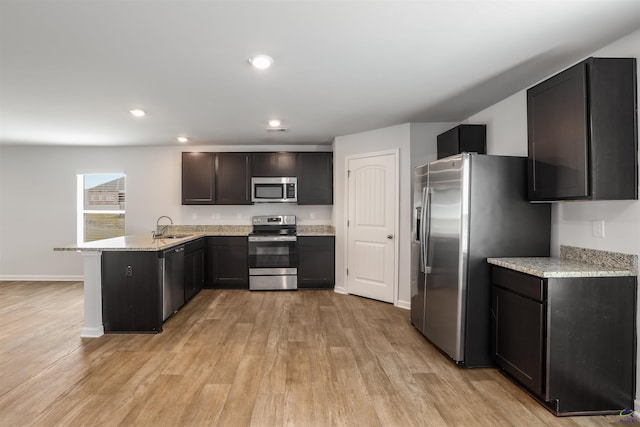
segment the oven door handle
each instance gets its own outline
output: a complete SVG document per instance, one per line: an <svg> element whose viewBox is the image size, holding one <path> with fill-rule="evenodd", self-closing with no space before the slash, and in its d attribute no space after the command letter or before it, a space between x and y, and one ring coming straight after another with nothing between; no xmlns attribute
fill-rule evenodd
<svg viewBox="0 0 640 427"><path fill-rule="evenodd" d="M288 242L297 241L297 236L248 236L248 241L251 242Z"/></svg>

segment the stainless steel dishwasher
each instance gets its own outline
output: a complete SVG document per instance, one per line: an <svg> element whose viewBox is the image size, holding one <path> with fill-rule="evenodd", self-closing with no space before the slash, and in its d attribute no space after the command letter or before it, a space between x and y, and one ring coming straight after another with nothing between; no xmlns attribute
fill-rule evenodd
<svg viewBox="0 0 640 427"><path fill-rule="evenodd" d="M181 307L184 303L184 244L167 250L162 252L162 256L160 262L163 298L163 321L165 320Z"/></svg>

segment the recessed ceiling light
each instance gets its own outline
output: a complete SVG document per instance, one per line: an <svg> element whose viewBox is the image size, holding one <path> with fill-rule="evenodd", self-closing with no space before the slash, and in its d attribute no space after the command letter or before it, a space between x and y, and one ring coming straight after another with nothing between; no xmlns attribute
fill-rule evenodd
<svg viewBox="0 0 640 427"><path fill-rule="evenodd" d="M136 117L142 117L146 115L146 113L144 110L138 109L131 109L133 110L129 110L130 114L131 114Z"/></svg>
<svg viewBox="0 0 640 427"><path fill-rule="evenodd" d="M274 120L269 120L268 124L269 124L270 127L279 127L281 125L281 121L277 119L272 119Z"/></svg>
<svg viewBox="0 0 640 427"><path fill-rule="evenodd" d="M177 137L178 142L183 143L184 143L188 142L188 138L186 137L180 136L182 137Z"/></svg>
<svg viewBox="0 0 640 427"><path fill-rule="evenodd" d="M274 61L272 57L262 54L258 54L260 55L255 55L249 58L249 63L251 63L253 67L262 70L266 69L270 67Z"/></svg>

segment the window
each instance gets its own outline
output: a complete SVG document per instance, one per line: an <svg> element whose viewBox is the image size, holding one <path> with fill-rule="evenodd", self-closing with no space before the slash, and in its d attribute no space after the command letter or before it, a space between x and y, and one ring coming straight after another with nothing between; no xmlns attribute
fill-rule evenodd
<svg viewBox="0 0 640 427"><path fill-rule="evenodd" d="M124 236L125 232L125 175L121 173L113 173L109 174L77 174L77 239L78 243L88 242L108 238Z"/></svg>

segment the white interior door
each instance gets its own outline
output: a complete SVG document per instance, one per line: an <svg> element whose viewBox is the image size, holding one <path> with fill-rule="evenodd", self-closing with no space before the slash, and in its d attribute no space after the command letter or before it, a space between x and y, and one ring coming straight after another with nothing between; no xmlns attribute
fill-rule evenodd
<svg viewBox="0 0 640 427"><path fill-rule="evenodd" d="M395 293L397 240L395 234L396 227L398 179L397 174L397 155L393 153L348 159L348 186L347 199L348 212L347 237L347 292L353 294L393 303Z"/></svg>

